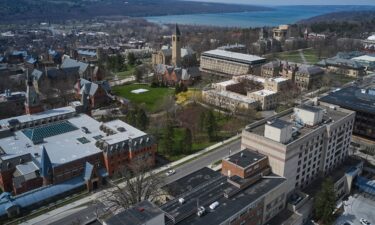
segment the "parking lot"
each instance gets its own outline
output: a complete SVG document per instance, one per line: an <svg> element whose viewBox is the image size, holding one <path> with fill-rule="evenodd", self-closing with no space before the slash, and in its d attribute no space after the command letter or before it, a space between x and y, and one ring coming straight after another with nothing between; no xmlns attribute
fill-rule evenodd
<svg viewBox="0 0 375 225"><path fill-rule="evenodd" d="M363 194L355 194L351 196L350 196L347 201L344 202L344 213L336 220L335 225L342 225L346 222L348 222L353 225L362 225L359 220L363 218L367 220L372 224L370 225L375 225L375 196L371 196Z"/></svg>

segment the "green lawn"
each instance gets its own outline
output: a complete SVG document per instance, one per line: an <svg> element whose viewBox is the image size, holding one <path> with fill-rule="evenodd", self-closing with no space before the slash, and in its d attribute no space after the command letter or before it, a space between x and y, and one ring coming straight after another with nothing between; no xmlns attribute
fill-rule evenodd
<svg viewBox="0 0 375 225"><path fill-rule="evenodd" d="M127 78L129 77L133 75L134 75L135 67L135 66L128 65L127 69L126 71L118 72L115 74L121 79Z"/></svg>
<svg viewBox="0 0 375 225"><path fill-rule="evenodd" d="M298 51L291 51L289 52L281 52L274 55L274 58L282 60L286 60L292 62L299 63L303 63L303 61ZM302 51L306 59L306 61L310 64L314 64L318 62L319 60L318 54L316 50L312 49L305 49Z"/></svg>
<svg viewBox="0 0 375 225"><path fill-rule="evenodd" d="M143 105L144 105L147 111L152 113L157 111L161 109L160 108L166 96L172 95L174 92L174 90L169 88L152 88L148 85L142 84L133 84L129 85L119 86L113 87L114 94L123 97L131 101L132 104ZM136 90L137 89L146 89L150 91L138 94L131 93L132 90Z"/></svg>
<svg viewBox="0 0 375 225"><path fill-rule="evenodd" d="M184 128L174 128L174 151L179 152L181 146L180 143L181 142L183 138ZM210 146L216 143L216 142L203 141L199 142L195 142L193 141L192 145L192 149L190 153L191 154L193 154ZM161 153L170 161L176 161L188 155L181 153L180 153L173 155L171 155L163 154L163 149L161 149L162 147L163 146L159 145L159 152Z"/></svg>

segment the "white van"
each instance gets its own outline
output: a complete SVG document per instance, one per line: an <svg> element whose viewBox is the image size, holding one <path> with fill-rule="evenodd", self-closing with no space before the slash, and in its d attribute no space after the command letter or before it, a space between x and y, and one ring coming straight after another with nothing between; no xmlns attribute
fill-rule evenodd
<svg viewBox="0 0 375 225"><path fill-rule="evenodd" d="M212 210L213 210L217 207L219 206L219 202L217 201L213 203L208 207Z"/></svg>
<svg viewBox="0 0 375 225"><path fill-rule="evenodd" d="M178 200L180 204L184 204L185 200L184 198L179 198L179 200Z"/></svg>

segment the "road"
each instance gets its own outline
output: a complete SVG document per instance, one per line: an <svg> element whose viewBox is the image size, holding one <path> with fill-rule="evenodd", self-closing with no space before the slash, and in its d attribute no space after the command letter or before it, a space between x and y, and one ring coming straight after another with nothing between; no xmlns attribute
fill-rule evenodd
<svg viewBox="0 0 375 225"><path fill-rule="evenodd" d="M174 175L167 177L166 182L167 184L175 181L189 174L194 172L215 162L229 155L229 153L230 149L232 153L238 152L240 150L241 140L237 140L235 141L217 149L211 152L192 161L175 168L176 173Z"/></svg>
<svg viewBox="0 0 375 225"><path fill-rule="evenodd" d="M95 211L98 210L102 212L105 207L104 205L100 205L99 207L88 204L92 201L96 199L100 199L104 191L100 191L89 196L67 205L57 209L48 213L23 223L21 224L28 225L32 225L36 224L41 225L60 225L65 224L69 225L74 223L88 221L96 217ZM241 140L236 140L211 151L208 153L179 166L174 168L176 172L175 174L166 178L166 183L170 183L175 181L187 175L211 164L229 155L230 150L232 154L237 152L240 150Z"/></svg>

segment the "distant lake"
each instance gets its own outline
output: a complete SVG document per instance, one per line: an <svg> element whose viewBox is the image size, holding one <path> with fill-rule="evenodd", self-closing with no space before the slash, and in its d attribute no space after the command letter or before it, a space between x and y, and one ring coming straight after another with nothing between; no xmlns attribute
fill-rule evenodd
<svg viewBox="0 0 375 225"><path fill-rule="evenodd" d="M280 24L291 24L301 20L324 14L333 12L359 10L375 10L375 6L278 6L276 7L271 7L275 10L267 11L244 12L234 13L199 14L177 15L173 15L149 17L144 17L150 22L161 24L174 24L172 23L195 25L202 25L226 27L251 27L272 26L276 26Z"/></svg>

